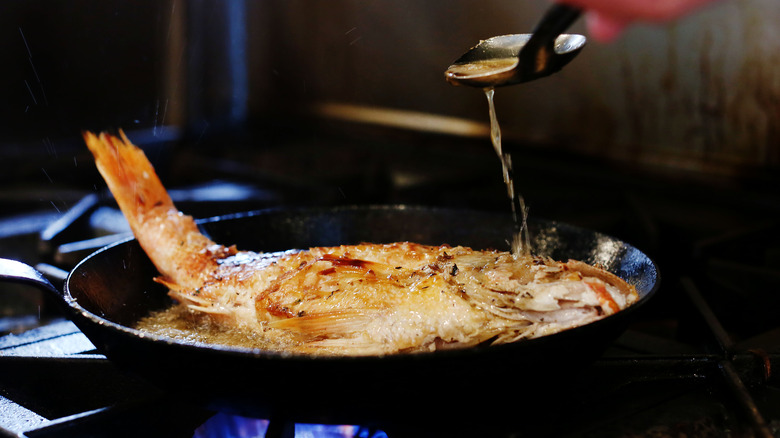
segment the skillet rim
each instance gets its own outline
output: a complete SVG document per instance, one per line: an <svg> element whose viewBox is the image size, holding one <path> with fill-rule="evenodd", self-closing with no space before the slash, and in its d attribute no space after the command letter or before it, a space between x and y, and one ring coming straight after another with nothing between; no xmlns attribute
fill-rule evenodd
<svg viewBox="0 0 780 438"><path fill-rule="evenodd" d="M121 246L138 245L137 240L132 236L121 239L95 251L80 261L69 273L64 283L62 298L70 311L89 322L109 329L123 336L146 342L153 342L200 353L236 356L243 358L305 362L352 362L368 363L378 361L444 361L456 358L469 358L476 355L494 356L507 354L569 337L574 337L589 331L596 331L603 326L619 322L645 305L659 289L661 278L658 266L647 254L628 242L597 231L558 221L541 218L529 218L529 223L558 227L607 239L635 252L652 268L652 286L646 291L638 292L640 296L635 303L619 312L596 321L552 334L516 342L492 346L482 344L469 347L430 351L376 355L317 355L263 350L259 349L188 341L148 333L115 322L92 312L81 306L71 292L71 279L98 257ZM373 204L365 205L272 207L209 217L195 220L199 227L211 223L221 223L270 214L301 213L336 213L366 211L378 212L387 211L447 212L453 214L462 213L497 218L501 212L474 209L402 204Z"/></svg>

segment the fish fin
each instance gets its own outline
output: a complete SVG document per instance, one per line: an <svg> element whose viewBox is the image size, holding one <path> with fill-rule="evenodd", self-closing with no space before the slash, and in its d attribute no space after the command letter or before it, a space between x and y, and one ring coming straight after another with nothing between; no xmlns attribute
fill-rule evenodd
<svg viewBox="0 0 780 438"><path fill-rule="evenodd" d="M348 334L356 332L364 328L368 323L379 315L380 311L376 310L362 310L337 310L313 314L309 314L275 321L269 323L269 327L284 329L294 331L310 337L321 338L333 338L342 337Z"/></svg>
<svg viewBox="0 0 780 438"><path fill-rule="evenodd" d="M381 343L378 343L356 338L332 338L310 341L296 348L299 352L313 354L321 354L331 352L342 354L358 356L380 355L394 352L393 348Z"/></svg>

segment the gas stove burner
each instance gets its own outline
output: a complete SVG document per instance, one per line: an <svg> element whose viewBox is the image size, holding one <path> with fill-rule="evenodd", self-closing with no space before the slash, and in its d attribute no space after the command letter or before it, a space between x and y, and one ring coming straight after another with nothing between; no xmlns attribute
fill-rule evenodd
<svg viewBox="0 0 780 438"><path fill-rule="evenodd" d="M385 432L364 426L350 425L317 424L303 423L292 423L277 421L272 422L268 420L221 413L218 413L196 429L193 438L252 438L256 437L275 438L292 438L296 437L319 438L389 438Z"/></svg>

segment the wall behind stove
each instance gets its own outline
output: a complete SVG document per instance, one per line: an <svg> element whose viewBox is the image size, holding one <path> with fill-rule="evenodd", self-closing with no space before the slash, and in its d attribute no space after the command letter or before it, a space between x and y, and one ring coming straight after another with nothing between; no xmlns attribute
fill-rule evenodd
<svg viewBox="0 0 780 438"><path fill-rule="evenodd" d="M496 97L500 122L511 137L627 160L711 172L731 171L742 166L780 167L780 2L773 0L727 0L677 22L655 26L636 26L616 43L602 44L591 41L582 54L558 75L534 83L499 90ZM248 27L252 93L250 106L257 115L306 102L332 101L436 113L483 121L487 119L485 99L478 90L451 87L443 79L443 71L452 60L480 39L496 35L529 31L549 3L541 0L441 1L292 0L248 3L248 16L262 25ZM585 32L580 21L571 31Z"/></svg>
<svg viewBox="0 0 780 438"><path fill-rule="evenodd" d="M68 1L8 0L0 13L0 79L4 85L0 105L0 168L3 178L27 169L43 181L47 178L30 156L72 165L73 157L63 152L62 137L77 141L81 129L148 129L157 136L168 127L182 127L198 136L242 126L257 127L275 118L290 118L313 103L336 102L424 112L486 122L486 100L478 90L452 87L443 80L443 70L467 48L485 37L530 30L549 4L546 0L166 0ZM740 171L743 167L780 168L780 7L777 0L725 0L696 15L667 25L635 27L614 44L592 43L561 73L536 83L501 89L496 96L499 116L508 138L631 161L715 173ZM580 22L571 30L585 32Z"/></svg>

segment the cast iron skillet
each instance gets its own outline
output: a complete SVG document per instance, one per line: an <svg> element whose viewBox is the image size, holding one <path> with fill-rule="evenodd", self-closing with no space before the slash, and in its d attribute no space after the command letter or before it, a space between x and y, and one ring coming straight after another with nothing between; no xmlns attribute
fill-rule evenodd
<svg viewBox="0 0 780 438"><path fill-rule="evenodd" d="M73 269L60 293L30 267L2 263L4 279L31 282L57 294L75 325L114 363L188 400L197 400L212 408L245 414L317 420L347 415L346 421L373 419L388 416L394 419L433 416L491 415L509 399L513 412L551 392L563 394L582 368L595 359L625 328L632 313L650 298L657 288L659 277L655 264L647 256L629 244L599 233L554 222L532 220L529 224L535 252L561 260L572 258L602 265L635 286L642 299L627 310L588 325L546 337L493 347L482 345L467 349L374 357L308 357L209 345L195 345L142 334L132 328L141 317L172 304L164 287L151 280L157 272L135 240L127 240L95 252ZM492 213L402 206L375 206L320 209L283 209L252 212L201 221L201 229L219 244L236 244L240 250L268 251L365 242L413 241L426 244L465 245L480 249L507 249L513 226L507 216Z"/></svg>

